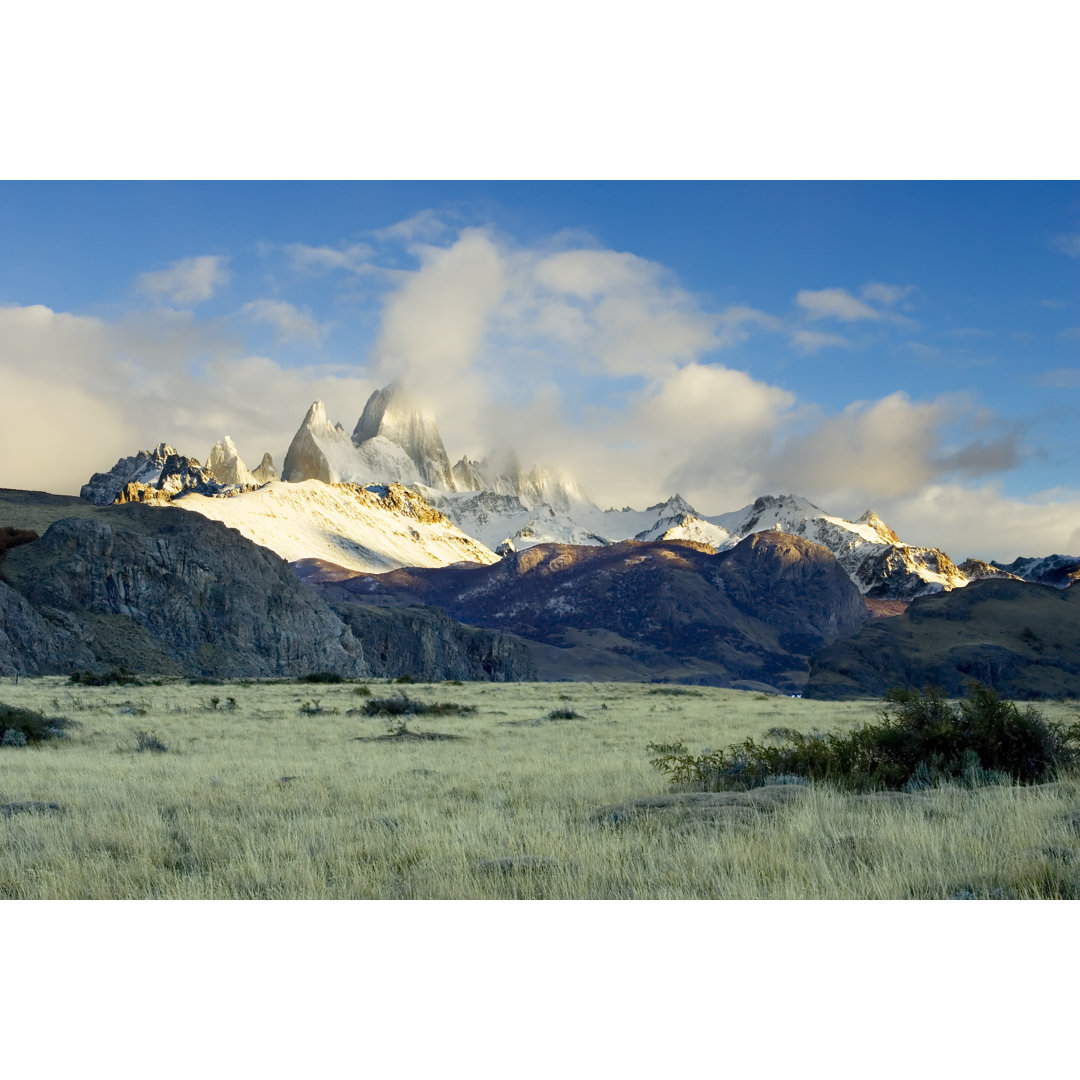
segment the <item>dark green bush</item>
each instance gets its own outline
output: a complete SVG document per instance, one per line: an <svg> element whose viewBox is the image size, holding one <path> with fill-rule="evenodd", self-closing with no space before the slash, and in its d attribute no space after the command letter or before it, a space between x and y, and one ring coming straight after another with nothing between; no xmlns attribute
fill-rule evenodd
<svg viewBox="0 0 1080 1080"><path fill-rule="evenodd" d="M327 671L309 673L299 678L297 682L320 684L338 684L345 681L343 677L338 673Z"/></svg>
<svg viewBox="0 0 1080 1080"><path fill-rule="evenodd" d="M63 738L72 725L71 721L61 717L47 717L38 711L8 705L0 704L0 744L8 746L18 746L51 738Z"/></svg>
<svg viewBox="0 0 1080 1080"><path fill-rule="evenodd" d="M394 697L382 698L373 698L365 702L360 712L368 716L442 715L449 714L465 715L475 713L478 708L474 705L465 705L449 702L426 703L414 700L402 693Z"/></svg>
<svg viewBox="0 0 1080 1080"><path fill-rule="evenodd" d="M69 680L73 684L95 687L99 686L136 684L141 686L141 681L136 675L126 668L116 668L104 673L96 673L89 671L76 671L71 674Z"/></svg>
<svg viewBox="0 0 1080 1080"><path fill-rule="evenodd" d="M580 719L581 715L572 709L567 707L552 709L548 714L548 720L557 720Z"/></svg>
<svg viewBox="0 0 1080 1080"><path fill-rule="evenodd" d="M952 705L941 690L931 688L921 692L894 688L886 696L880 723L861 726L846 734L810 733L779 729L774 734L783 740L777 745L764 745L751 738L718 751L691 756L682 743L650 744L648 749L657 755L651 763L668 776L672 784L707 790L744 789L764 785L783 775L828 782L850 790L915 789L946 783L977 784L995 780L1033 783L1051 779L1059 769L1080 763L1080 724L1065 726L1050 722L1032 705L1021 711L1014 703L1001 700L992 689L973 683L966 699Z"/></svg>

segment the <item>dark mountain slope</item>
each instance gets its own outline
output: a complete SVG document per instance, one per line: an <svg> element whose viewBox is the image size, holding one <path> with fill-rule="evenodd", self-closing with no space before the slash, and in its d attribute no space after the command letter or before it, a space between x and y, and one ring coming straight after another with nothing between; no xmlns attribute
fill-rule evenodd
<svg viewBox="0 0 1080 1080"><path fill-rule="evenodd" d="M390 606L420 604L436 606L460 621L510 633L533 642L540 678L578 677L679 679L721 685L754 684L794 693L805 682L808 654L842 633L853 633L867 616L856 588L826 549L802 539L774 532L755 535L719 556L705 546L678 542L625 542L604 547L541 545L507 556L500 563L485 567L400 570L380 575L309 574L308 581L332 602L350 601Z"/></svg>
<svg viewBox="0 0 1080 1080"><path fill-rule="evenodd" d="M42 531L42 537L6 549L0 557L0 674L49 674L120 666L144 673L219 676L297 676L316 671L332 671L348 676L409 674L418 679L472 678L523 679L534 676L526 648L514 640L453 622L440 612L350 610L337 614L298 580L284 560L219 523L181 510L137 504L98 507L81 500L36 493L0 491L0 523Z"/></svg>
<svg viewBox="0 0 1080 1080"><path fill-rule="evenodd" d="M986 578L954 591L917 598L902 616L870 622L853 637L833 643L813 657L806 696L835 699L879 695L895 685L914 688L936 685L957 696L972 679L992 687L1005 698L1080 697L1080 592L1075 588L1061 589L1009 579Z"/></svg>

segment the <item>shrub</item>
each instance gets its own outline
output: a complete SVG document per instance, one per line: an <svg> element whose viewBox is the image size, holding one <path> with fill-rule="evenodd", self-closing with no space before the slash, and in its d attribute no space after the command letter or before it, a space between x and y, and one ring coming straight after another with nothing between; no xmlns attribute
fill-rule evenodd
<svg viewBox="0 0 1080 1080"><path fill-rule="evenodd" d="M141 685L139 678L127 668L115 668L105 673L97 673L89 671L74 671L69 678L70 683L86 686L94 686L123 685L134 684Z"/></svg>
<svg viewBox="0 0 1080 1080"><path fill-rule="evenodd" d="M38 711L8 705L0 704L0 744L10 747L21 746L51 738L64 738L72 722L62 717L47 717Z"/></svg>
<svg viewBox="0 0 1080 1080"><path fill-rule="evenodd" d="M312 684L338 684L346 680L338 673L327 671L309 673L299 678L297 681Z"/></svg>
<svg viewBox="0 0 1080 1080"><path fill-rule="evenodd" d="M1052 778L1058 770L1080 762L1080 722L1066 727L1049 722L1031 705L1021 712L1014 703L1001 700L992 689L973 683L966 700L951 705L940 689L889 691L880 723L861 726L846 734L780 730L775 733L784 739L779 745L764 745L751 738L718 751L691 756L682 743L649 744L653 766L667 774L671 783L710 791L751 788L773 782L780 774L824 781L852 790L895 789L915 790L945 783L969 785L998 782L1036 783Z"/></svg>
<svg viewBox="0 0 1080 1080"><path fill-rule="evenodd" d="M548 714L548 720L559 720L580 719L581 715L572 709L567 707L552 709Z"/></svg>
<svg viewBox="0 0 1080 1080"><path fill-rule="evenodd" d="M414 700L402 693L394 697L382 698L373 698L365 702L360 712L365 715L382 717L393 716L436 715L455 714L462 715L475 713L478 708L474 705L465 705L449 702L426 703Z"/></svg>
<svg viewBox="0 0 1080 1080"><path fill-rule="evenodd" d="M135 732L136 742L136 750L139 752L152 752L163 753L168 751L168 746L152 731L139 730Z"/></svg>

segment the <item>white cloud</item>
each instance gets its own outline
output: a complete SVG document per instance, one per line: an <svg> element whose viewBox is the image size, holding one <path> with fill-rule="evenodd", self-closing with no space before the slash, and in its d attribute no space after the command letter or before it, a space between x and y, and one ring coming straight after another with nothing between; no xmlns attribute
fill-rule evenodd
<svg viewBox="0 0 1080 1080"><path fill-rule="evenodd" d="M226 257L206 255L180 259L163 270L144 273L136 281L136 291L158 301L184 306L194 305L210 299L216 289L225 284L229 278Z"/></svg>
<svg viewBox="0 0 1080 1080"><path fill-rule="evenodd" d="M861 296L868 301L881 304L885 306L893 306L906 298L915 291L915 287L911 285L900 285L877 282L870 282L863 286L860 291Z"/></svg>
<svg viewBox="0 0 1080 1080"><path fill-rule="evenodd" d="M273 327L279 340L283 341L296 340L306 340L318 344L321 338L322 328L309 308L299 308L289 302L280 300L261 299L246 303L241 309L241 313L256 322L267 324Z"/></svg>
<svg viewBox="0 0 1080 1080"><path fill-rule="evenodd" d="M824 347L848 347L851 343L841 336L811 330L797 329L792 332L791 339L796 348L804 354L812 353Z"/></svg>
<svg viewBox="0 0 1080 1080"><path fill-rule="evenodd" d="M114 323L96 318L55 312L41 305L0 308L0 383L19 408L10 410L0 428L0 486L41 489L74 495L93 472L107 470L120 458L165 441L204 461L212 444L224 434L232 434L244 458L257 464L263 452L269 449L278 465L311 400L323 398L334 412L353 424L375 384L354 368L319 365L287 369L271 359L247 356L213 324L199 325L188 314L162 310Z"/></svg>
<svg viewBox="0 0 1080 1080"><path fill-rule="evenodd" d="M437 395L454 386L480 355L488 323L506 292L506 274L503 258L489 235L484 230L466 229L450 248L424 247L421 268L407 278L402 286L385 299L380 333L374 349L374 364L386 379L399 379L417 391Z"/></svg>
<svg viewBox="0 0 1080 1080"><path fill-rule="evenodd" d="M787 488L830 505L849 507L867 500L897 498L911 495L951 475L983 476L1016 466L1018 460L1018 431L1007 431L996 438L972 440L955 445L943 445L945 425L960 423L982 429L993 426L993 421L972 408L970 401L958 396L943 396L929 402L913 402L905 393L897 392L873 402L854 402L838 415L821 419L811 429L788 437L771 459L762 463L763 480L767 489Z"/></svg>
<svg viewBox="0 0 1080 1080"><path fill-rule="evenodd" d="M841 321L877 320L881 317L878 311L858 299L842 288L828 288L821 290L800 290L796 296L796 304L807 312L808 317L813 320L828 318L837 319Z"/></svg>
<svg viewBox="0 0 1080 1080"><path fill-rule="evenodd" d="M1080 258L1080 233L1057 235L1053 241L1055 247L1066 255L1076 258Z"/></svg>
<svg viewBox="0 0 1080 1080"><path fill-rule="evenodd" d="M293 268L304 272L317 273L339 270L357 273L371 269L370 260L374 254L374 250L369 244L358 242L344 247L313 246L297 243L286 245L286 252Z"/></svg>
<svg viewBox="0 0 1080 1080"><path fill-rule="evenodd" d="M942 548L958 562L970 557L1009 562L1019 556L1032 556L1056 553L1080 556L1080 493L1056 491L1040 493L1024 498L1005 496L994 483L973 487L949 483L930 485L901 499L881 501L876 507L885 520L909 543Z"/></svg>
<svg viewBox="0 0 1080 1080"><path fill-rule="evenodd" d="M415 241L434 241L446 233L447 227L438 215L430 209L425 209L409 218L384 228L376 230L372 233L379 241L411 243Z"/></svg>

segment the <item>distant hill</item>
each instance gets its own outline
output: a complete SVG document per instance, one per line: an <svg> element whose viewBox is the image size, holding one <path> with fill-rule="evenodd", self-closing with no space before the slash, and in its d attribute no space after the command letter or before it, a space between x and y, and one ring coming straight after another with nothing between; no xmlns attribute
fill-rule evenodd
<svg viewBox="0 0 1080 1080"><path fill-rule="evenodd" d="M390 606L420 604L439 607L454 619L528 639L540 678L666 680L798 692L806 681L808 656L836 636L853 633L868 616L856 588L827 549L808 541L773 531L753 535L726 553L688 542L626 542L598 547L548 544L509 554L493 566L400 570L378 575L344 575L339 569L314 566L298 568L307 581L332 603L347 600Z"/></svg>
<svg viewBox="0 0 1080 1080"><path fill-rule="evenodd" d="M813 657L805 696L832 699L878 695L894 686L920 688L934 684L957 696L972 679L992 687L1003 696L1018 699L1080 697L1080 591L993 577L969 583L965 588L917 598L901 616L867 622L856 635L829 645Z"/></svg>

